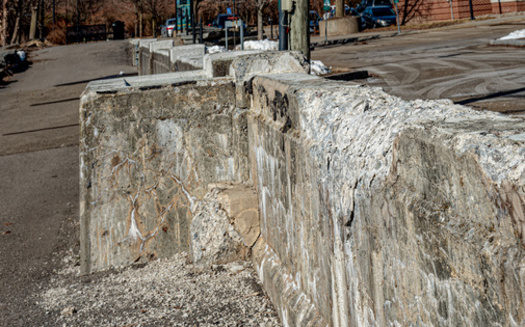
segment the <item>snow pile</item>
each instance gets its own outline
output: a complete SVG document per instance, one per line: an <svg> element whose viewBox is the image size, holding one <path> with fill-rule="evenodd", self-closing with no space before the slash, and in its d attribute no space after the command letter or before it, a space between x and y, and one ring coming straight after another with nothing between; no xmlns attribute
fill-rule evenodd
<svg viewBox="0 0 525 327"><path fill-rule="evenodd" d="M506 36L500 38L497 40L505 40L518 39L525 38L525 29L521 30L518 30L513 32Z"/></svg>
<svg viewBox="0 0 525 327"><path fill-rule="evenodd" d="M260 41L245 41L244 44L244 50L264 50L262 51L278 50L278 42L276 41L271 41L267 39Z"/></svg>
<svg viewBox="0 0 525 327"><path fill-rule="evenodd" d="M320 60L312 60L311 63L311 72L309 72L313 75L322 75L326 74L331 73L331 69L323 64Z"/></svg>
<svg viewBox="0 0 525 327"><path fill-rule="evenodd" d="M217 45L214 46L206 48L206 52L210 54L222 52L226 52L227 51L225 47Z"/></svg>

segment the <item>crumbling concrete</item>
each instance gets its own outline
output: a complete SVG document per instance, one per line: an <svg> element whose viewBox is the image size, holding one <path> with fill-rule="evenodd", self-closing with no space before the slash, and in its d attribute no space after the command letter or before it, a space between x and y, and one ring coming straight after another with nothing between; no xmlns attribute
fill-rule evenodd
<svg viewBox="0 0 525 327"><path fill-rule="evenodd" d="M248 259L252 248L260 235L258 202L258 198L254 189L243 185L219 184L210 184L209 191L198 204L190 228L190 250L192 261L197 267L208 268L215 264L221 264Z"/></svg>
<svg viewBox="0 0 525 327"><path fill-rule="evenodd" d="M181 73L160 75L163 81L132 79L91 83L81 103L81 165L82 268L86 272L171 254L190 247L190 227L205 236L209 218L227 238L206 237L207 258L194 254L194 259L208 263L246 255L245 246L250 250L267 293L278 308L285 326L490 326L518 326L525 323L525 204L525 121L489 112L477 112L445 101L404 101L374 88L326 80L299 72L305 63L291 53L241 55L227 65L211 56L207 57L218 66L196 73ZM257 190L260 232L244 233L256 226L235 224L239 213L244 211L242 201L234 201L239 191L217 188L216 183L239 185Z"/></svg>

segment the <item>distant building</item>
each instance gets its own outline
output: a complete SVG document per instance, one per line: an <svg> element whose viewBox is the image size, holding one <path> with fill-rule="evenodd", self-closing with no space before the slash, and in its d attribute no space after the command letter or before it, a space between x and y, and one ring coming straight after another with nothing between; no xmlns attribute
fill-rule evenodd
<svg viewBox="0 0 525 327"><path fill-rule="evenodd" d="M440 21L445 20L470 18L470 11L469 0L400 0L398 5L400 17L402 23L414 23L432 21ZM491 14L502 14L521 11L525 11L525 0L472 0L472 4L474 17Z"/></svg>

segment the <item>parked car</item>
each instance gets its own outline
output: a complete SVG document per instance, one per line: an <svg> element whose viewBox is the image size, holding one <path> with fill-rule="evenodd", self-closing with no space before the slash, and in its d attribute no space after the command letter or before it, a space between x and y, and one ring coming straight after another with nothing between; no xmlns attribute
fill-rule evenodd
<svg viewBox="0 0 525 327"><path fill-rule="evenodd" d="M383 6L387 6L391 7L392 5L391 0L362 0L361 4L360 4L356 7L356 11L359 13L361 13L368 7Z"/></svg>
<svg viewBox="0 0 525 327"><path fill-rule="evenodd" d="M321 20L321 18L318 13L314 10L311 10L309 13L309 27L310 33L315 33L319 28L319 20Z"/></svg>
<svg viewBox="0 0 525 327"><path fill-rule="evenodd" d="M166 32L164 33L165 32L161 33L164 35L164 34L168 36L169 37L173 37L173 32L175 28L177 22L176 18L172 18L167 20L164 28Z"/></svg>
<svg viewBox="0 0 525 327"><path fill-rule="evenodd" d="M212 21L212 26L223 29L225 26L225 22L228 21L232 21L241 20L241 19L238 15L234 14L220 14ZM247 29L246 28L246 25L244 21L243 22L243 28Z"/></svg>
<svg viewBox="0 0 525 327"><path fill-rule="evenodd" d="M364 29L365 28L369 28L384 27L396 24L396 16L394 12L390 6L368 6L363 12L361 16Z"/></svg>

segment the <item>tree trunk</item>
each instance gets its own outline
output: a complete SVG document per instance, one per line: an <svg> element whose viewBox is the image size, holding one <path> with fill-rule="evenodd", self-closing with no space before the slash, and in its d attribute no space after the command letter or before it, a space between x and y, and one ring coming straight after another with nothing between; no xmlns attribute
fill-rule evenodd
<svg viewBox="0 0 525 327"><path fill-rule="evenodd" d="M143 34L143 15L142 10L139 14L139 37L142 38Z"/></svg>
<svg viewBox="0 0 525 327"><path fill-rule="evenodd" d="M335 2L336 8L336 17L339 18L343 17L344 15L344 1L342 0L336 0L336 4Z"/></svg>
<svg viewBox="0 0 525 327"><path fill-rule="evenodd" d="M257 9L257 24L258 36L258 40L263 40L263 31L263 6L258 6Z"/></svg>
<svg viewBox="0 0 525 327"><path fill-rule="evenodd" d="M10 44L12 45L16 43L18 36L19 38L20 20L20 15L22 14L20 10L17 14L15 22L13 33Z"/></svg>
<svg viewBox="0 0 525 327"><path fill-rule="evenodd" d="M4 48L7 44L7 12L8 14L7 8L7 4L8 0L3 0L2 10L1 14L0 31L0 43Z"/></svg>
<svg viewBox="0 0 525 327"><path fill-rule="evenodd" d="M45 15L44 0L40 0L39 10L40 14L39 31L40 40L43 41L44 41L44 36L45 30L44 32L45 26Z"/></svg>
<svg viewBox="0 0 525 327"><path fill-rule="evenodd" d="M154 17L152 20L152 29L153 37L157 38L155 37L157 37L156 32L156 21Z"/></svg>
<svg viewBox="0 0 525 327"><path fill-rule="evenodd" d="M38 7L34 4L31 7L31 20L29 36L29 40L34 40L36 37L37 22L38 10L37 11Z"/></svg>

